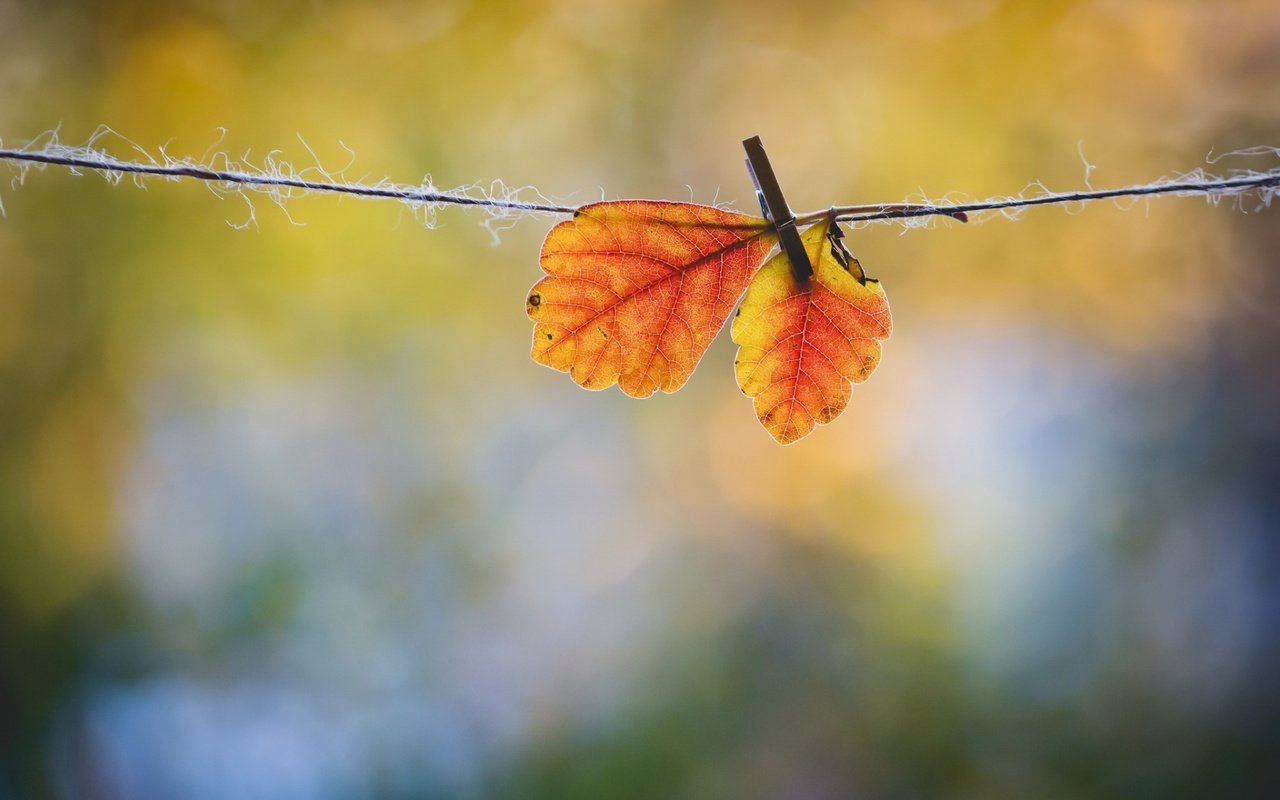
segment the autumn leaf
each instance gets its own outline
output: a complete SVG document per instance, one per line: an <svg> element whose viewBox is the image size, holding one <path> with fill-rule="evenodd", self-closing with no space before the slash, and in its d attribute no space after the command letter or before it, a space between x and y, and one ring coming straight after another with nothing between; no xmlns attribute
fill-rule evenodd
<svg viewBox="0 0 1280 800"><path fill-rule="evenodd" d="M648 397L656 391L674 392L686 382L776 240L776 234L765 220L702 205L657 201L617 201L579 207L572 219L553 227L543 244L540 261L546 276L533 286L527 298L526 311L535 324L531 357L540 363L567 373L581 386L598 391L616 383L632 397Z"/></svg>
<svg viewBox="0 0 1280 800"><path fill-rule="evenodd" d="M752 399L760 422L779 443L790 444L838 416L849 402L852 382L863 382L880 362L881 341L891 334L891 319L887 300L879 282L866 278L859 263L831 236L840 232L835 221L827 220L805 230L801 237L814 269L812 278L798 283L786 255L776 255L755 276L730 331L733 340L740 345L735 370L739 386Z"/></svg>

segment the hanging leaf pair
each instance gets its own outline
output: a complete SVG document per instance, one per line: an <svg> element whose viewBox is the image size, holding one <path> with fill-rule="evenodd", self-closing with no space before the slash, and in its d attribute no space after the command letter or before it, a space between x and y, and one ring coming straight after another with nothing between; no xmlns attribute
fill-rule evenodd
<svg viewBox="0 0 1280 800"><path fill-rule="evenodd" d="M535 321L533 359L566 373L586 389L603 389L617 383L628 396L646 398L658 390L674 392L684 384L745 291L746 295L730 333L740 347L735 368L739 387L753 399L760 422L780 443L790 443L809 433L817 423L828 423L843 410L850 396L850 381L864 381L879 361L880 343L891 331L889 307L880 284L865 277L857 261L843 252L834 221L824 220L804 231L803 242L814 268L813 278L799 285L783 252L759 267L778 240L772 226L764 220L700 205L654 201L624 201L591 204L551 230L542 248L541 267L547 275L534 286L527 299L527 313Z"/></svg>
<svg viewBox="0 0 1280 800"><path fill-rule="evenodd" d="M549 232L539 259L545 275L527 295L527 314L535 322L532 359L566 373L583 387L599 391L617 383L625 394L638 398L677 390L686 382L740 298L742 302L730 333L739 348L735 368L738 386L754 400L756 415L779 443L790 444L838 416L850 399L851 383L864 381L879 363L881 344L891 333L890 311L881 284L866 277L858 261L844 249L840 227L831 216L814 223L761 266L781 236L796 235L791 216L784 224L701 205L660 201L617 201L585 205ZM800 246L808 260L807 270L795 268Z"/></svg>

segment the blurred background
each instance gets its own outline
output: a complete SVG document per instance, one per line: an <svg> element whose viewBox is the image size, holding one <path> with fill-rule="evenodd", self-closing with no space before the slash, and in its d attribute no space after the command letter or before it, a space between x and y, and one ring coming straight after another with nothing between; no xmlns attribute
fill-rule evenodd
<svg viewBox="0 0 1280 800"><path fill-rule="evenodd" d="M1033 210L1019 221L852 231L848 244L888 291L897 325L880 367L838 420L788 449L773 444L736 388L726 334L682 392L641 401L585 390L531 361L524 300L551 217L524 218L493 244L481 213L445 208L431 230L394 202L315 197L250 209L193 183L112 184L51 167L14 186L0 170L0 798L891 798L1268 797L1280 793L1280 277L1278 212L1185 199ZM0 0L0 136L12 147L60 124L63 141L82 143L103 123L147 149L198 157L209 148L339 167L357 153L348 177L535 186L560 202L644 196L754 207L739 141L759 133L797 210L843 203L1018 193L1032 180L1056 189L1138 183L1204 165L1207 154L1280 143L1280 9L1270 0L1210 3L1125 0L818 2L346 2ZM108 136L100 144L134 158L130 143ZM1275 167L1266 156L1217 166Z"/></svg>

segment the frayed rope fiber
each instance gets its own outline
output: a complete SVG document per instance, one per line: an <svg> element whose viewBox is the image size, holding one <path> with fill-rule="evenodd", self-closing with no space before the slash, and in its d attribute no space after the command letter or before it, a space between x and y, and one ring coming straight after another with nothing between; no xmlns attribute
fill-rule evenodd
<svg viewBox="0 0 1280 800"><path fill-rule="evenodd" d="M434 203L477 206L536 212L571 214L576 210L572 207L465 195L434 190L309 180L293 177L214 169L193 164L150 164L122 161L103 155L80 157L43 152L0 148L0 160L34 163L87 169L114 173L184 178L249 186L295 188L309 191L341 193L366 197L388 198L415 203Z"/></svg>
<svg viewBox="0 0 1280 800"><path fill-rule="evenodd" d="M313 179L268 157L266 167L260 169L226 161L224 168L189 160L170 158L161 151L163 161L156 160L134 145L151 163L120 160L93 146L98 137L111 131L104 129L94 135L87 146L73 147L58 143L56 131L22 149L0 148L0 160L25 165L50 165L97 171L116 181L125 176L197 180L229 190L244 189L267 192L278 204L294 191L334 193L364 197L394 199L419 209L440 205L480 207L501 220L527 213L572 214L579 208L546 201L532 202L516 198L516 192L495 183L496 191L482 192L474 187L444 192L429 185L409 186L382 181L372 184L334 180L328 172L312 167L323 179ZM923 198L923 202L847 205L797 215L797 221L803 223L832 218L857 225L896 220L909 226L927 224L927 219L939 215L964 219L970 214L997 212L1007 218L1015 218L1024 210L1032 206L1082 204L1103 200L1135 199L1160 195L1202 196L1214 203L1225 197L1241 198L1255 193L1261 207L1269 207L1273 198L1280 193L1280 167L1265 171L1233 170L1225 175L1211 175L1201 169L1148 183L1112 189L1052 192L1040 184L1033 184L1021 194L966 203L936 202ZM1280 148L1256 147L1208 159L1211 165L1225 157L1263 156L1280 157Z"/></svg>

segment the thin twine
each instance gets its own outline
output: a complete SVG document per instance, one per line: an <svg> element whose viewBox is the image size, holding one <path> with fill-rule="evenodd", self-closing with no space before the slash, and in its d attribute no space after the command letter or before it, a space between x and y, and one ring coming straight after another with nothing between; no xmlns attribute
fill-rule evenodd
<svg viewBox="0 0 1280 800"><path fill-rule="evenodd" d="M192 179L209 182L256 187L296 188L309 191L391 199L412 203L458 205L528 212L567 215L575 213L581 206L568 206L471 195L427 189L304 179L290 176L217 169L186 163L150 164L120 160L92 150L91 157L16 149L0 148L0 161L35 163L104 172ZM861 223L909 219L942 215L962 219L969 213L1020 209L1033 206L1087 203L1107 199L1173 194L1190 195L1239 195L1254 190L1280 186L1280 168L1264 172L1252 172L1239 177L1205 180L1162 181L1113 189L1049 193L1031 197L1004 197L963 204L913 204L891 203L838 206L797 215L797 222L806 223L828 218L846 222ZM1263 201L1267 202L1271 195L1263 192Z"/></svg>
<svg viewBox="0 0 1280 800"><path fill-rule="evenodd" d="M986 211L1015 209L1033 206L1091 202L1106 199L1172 194L1202 194L1209 195L1242 193L1254 189L1280 185L1280 169L1239 178L1204 181L1190 181L1149 184L1102 190L1049 193L1029 198L1005 198L953 205L922 205L906 208L899 204L836 206L821 212L812 212L797 217L798 221L805 222L831 216L838 221L853 222L871 222L941 215L953 216Z"/></svg>
<svg viewBox="0 0 1280 800"><path fill-rule="evenodd" d="M298 178L213 169L191 165L161 165L122 161L103 155L86 158L0 148L0 160L38 163L110 172L192 179L249 186L295 188L318 192L340 193L366 197L390 198L413 203L434 203L497 208L546 213L571 214L577 209L572 207L473 196L439 191L308 180Z"/></svg>

